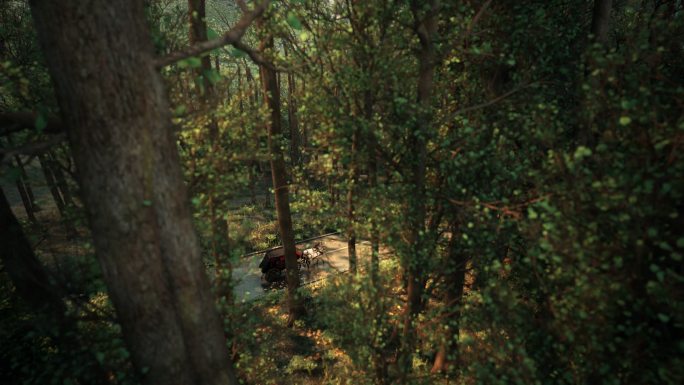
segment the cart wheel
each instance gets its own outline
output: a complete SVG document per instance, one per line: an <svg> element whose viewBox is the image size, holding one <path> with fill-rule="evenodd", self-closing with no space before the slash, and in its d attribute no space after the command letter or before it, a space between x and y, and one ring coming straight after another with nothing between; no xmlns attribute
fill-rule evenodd
<svg viewBox="0 0 684 385"><path fill-rule="evenodd" d="M280 272L279 270L275 268L270 268L265 274L265 278L267 282L272 283L277 281L280 277Z"/></svg>

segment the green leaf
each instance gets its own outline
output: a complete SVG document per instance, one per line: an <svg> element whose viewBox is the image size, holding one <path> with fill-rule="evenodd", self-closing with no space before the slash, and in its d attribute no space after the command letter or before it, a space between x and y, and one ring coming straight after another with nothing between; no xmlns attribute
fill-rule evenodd
<svg viewBox="0 0 684 385"><path fill-rule="evenodd" d="M184 115L187 111L187 107L184 105L179 105L174 111L174 116L178 117Z"/></svg>
<svg viewBox="0 0 684 385"><path fill-rule="evenodd" d="M214 69L213 68L208 70L203 71L203 74L206 79L212 84L216 84L221 78L220 74Z"/></svg>
<svg viewBox="0 0 684 385"><path fill-rule="evenodd" d="M582 157L587 157L592 155L592 150L584 146L579 146L576 150L574 154L574 158L577 160L584 158Z"/></svg>
<svg viewBox="0 0 684 385"><path fill-rule="evenodd" d="M241 50L236 48L232 48L229 52L229 54L231 57L238 58L242 58L246 56L246 54L245 52Z"/></svg>
<svg viewBox="0 0 684 385"><path fill-rule="evenodd" d="M207 37L210 41L211 40L218 38L220 35L214 30L210 27L207 27Z"/></svg>
<svg viewBox="0 0 684 385"><path fill-rule="evenodd" d="M666 139L664 140L659 142L654 145L654 148L657 150L661 150L666 146L670 144L672 142L668 139Z"/></svg>
<svg viewBox="0 0 684 385"><path fill-rule="evenodd" d="M287 16L287 22L293 29L300 30L302 29L302 25L300 21L296 15L294 13L290 12Z"/></svg>
<svg viewBox="0 0 684 385"><path fill-rule="evenodd" d="M179 61L178 64L179 68L189 68L187 67L193 68L197 68L201 66L202 65L201 61L202 60L197 57L189 57L191 58L184 59Z"/></svg>
<svg viewBox="0 0 684 385"><path fill-rule="evenodd" d="M623 126L626 126L630 124L632 120L629 116L621 116L619 119L619 124Z"/></svg>
<svg viewBox="0 0 684 385"><path fill-rule="evenodd" d="M145 199L147 200L143 200L142 204L144 204L142 205L148 207L152 206L152 202L153 201Z"/></svg>
<svg viewBox="0 0 684 385"><path fill-rule="evenodd" d="M684 248L684 237L682 237L677 239L676 244L678 248Z"/></svg>
<svg viewBox="0 0 684 385"><path fill-rule="evenodd" d="M35 122L35 127L38 131L42 131L46 128L47 124L47 120L44 114L42 112L37 115Z"/></svg>
<svg viewBox="0 0 684 385"><path fill-rule="evenodd" d="M196 57L191 57L187 59L188 63L191 68L197 68L201 67L202 63L200 58Z"/></svg>

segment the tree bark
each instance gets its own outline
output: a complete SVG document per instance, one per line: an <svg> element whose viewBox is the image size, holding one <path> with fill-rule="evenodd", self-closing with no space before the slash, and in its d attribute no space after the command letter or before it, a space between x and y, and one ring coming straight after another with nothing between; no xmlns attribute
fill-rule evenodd
<svg viewBox="0 0 684 385"><path fill-rule="evenodd" d="M238 63L236 68L237 72L238 88L237 92L238 98L239 111L241 115L244 113L244 103L243 101L244 97L243 88L242 73L240 65Z"/></svg>
<svg viewBox="0 0 684 385"><path fill-rule="evenodd" d="M189 39L191 45L207 41L206 9L205 0L188 0ZM200 57L201 61L201 67L197 70L197 75L202 77L203 85L205 92L207 95L211 93L211 84L203 75L203 71L207 71L211 69L211 63L210 56L207 54Z"/></svg>
<svg viewBox="0 0 684 385"><path fill-rule="evenodd" d="M68 239L76 236L76 230L70 220L67 210L67 205L60 191L56 177L53 169L53 165L49 158L49 155L43 154L38 157L46 181L56 206L57 206L59 213L67 234Z"/></svg>
<svg viewBox="0 0 684 385"><path fill-rule="evenodd" d="M595 41L603 45L607 45L610 26L610 15L612 7L612 0L595 0L592 16L591 31Z"/></svg>
<svg viewBox="0 0 684 385"><path fill-rule="evenodd" d="M39 223L35 215L35 201L31 200L32 192L28 183L27 179L24 178L24 175L20 175L20 177L16 181L16 186L20 195L25 211L30 222L34 225L38 225Z"/></svg>
<svg viewBox="0 0 684 385"><path fill-rule="evenodd" d="M267 67L262 65L260 71L264 97L264 101L270 112L271 118L268 127L268 143L273 186L275 194L275 200L278 223L285 254L289 316L288 325L293 325L295 320L299 319L304 313L303 303L297 292L300 282L293 228L289 200L287 174L282 147L282 135L280 105L280 94L276 73ZM273 37L262 40L261 49L269 49L273 47Z"/></svg>
<svg viewBox="0 0 684 385"><path fill-rule="evenodd" d="M299 165L300 161L300 141L301 143L299 128L299 123L297 115L297 109L295 93L296 91L296 84L294 74L288 72L287 76L288 86L288 123L290 131L290 154L293 165ZM285 57L287 58L288 51L285 45Z"/></svg>
<svg viewBox="0 0 684 385"><path fill-rule="evenodd" d="M366 90L364 94L364 113L366 121L368 125L367 139L368 157L368 168L371 202L376 201L377 187L378 183L377 172L377 141L373 129L372 121L373 117L373 96L370 90ZM370 236L371 240L371 276L373 282L377 282L377 277L379 270L379 238L377 220L374 213L370 212L371 232Z"/></svg>
<svg viewBox="0 0 684 385"><path fill-rule="evenodd" d="M351 158L349 168L349 185L347 195L348 237L349 268L351 273L355 274L357 270L356 236L355 227L356 220L355 203L356 186L358 182L358 167L357 163L359 135L359 129L355 127L352 136L352 140L350 152Z"/></svg>
<svg viewBox="0 0 684 385"><path fill-rule="evenodd" d="M63 319L66 309L57 291L50 283L49 278L42 265L35 255L28 240L24 234L21 226L12 212L4 191L0 187L0 257L4 268L20 296L29 304L38 311L45 310L58 320Z"/></svg>
<svg viewBox="0 0 684 385"><path fill-rule="evenodd" d="M20 173L19 177L16 179L15 183L21 198L27 217L32 224L36 226L40 224L35 216L37 206L33 192L28 180L28 176L25 169L24 164L19 155L16 155L14 158ZM7 137L10 148L13 144L10 136Z"/></svg>
<svg viewBox="0 0 684 385"><path fill-rule="evenodd" d="M406 377L411 370L413 354L417 338L414 324L418 314L424 309L423 295L426 280L424 276L423 265L427 252L425 245L426 198L425 185L426 155L426 137L431 119L431 102L436 54L433 40L437 32L437 17L439 5L438 0L431 0L427 9L421 17L422 10L424 6L421 1L413 1L411 5L416 27L416 33L420 43L420 48L418 52L418 63L419 67L416 102L419 109L419 115L411 140L411 147L415 155L411 166L412 196L409 202L409 241L411 245L411 252L407 259L405 269L407 277L407 302L404 313L403 337L399 362L402 381L406 381Z"/></svg>
<svg viewBox="0 0 684 385"><path fill-rule="evenodd" d="M449 371L453 362L458 353L458 346L455 340L459 337L461 307L464 288L467 257L459 252L457 246L458 239L456 226L452 225L446 264L447 267L445 277L445 299L448 315L447 322L443 340L437 353L430 372L435 373Z"/></svg>
<svg viewBox="0 0 684 385"><path fill-rule="evenodd" d="M161 79L154 66L153 51L142 2L132 0L115 2L68 0L63 1L31 0L31 6L39 38L53 82L78 171L80 185L91 226L97 255L134 364L145 384L238 384L229 360L222 327L200 258L199 247L192 221L175 142L170 123L169 104L164 93Z"/></svg>
<svg viewBox="0 0 684 385"><path fill-rule="evenodd" d="M49 335L58 348L66 354L74 355L83 350L76 322L65 313L67 309L61 297L62 290L51 282L49 275L35 254L18 221L11 210L4 192L0 187L0 260L19 297L29 305L32 313L37 316L32 321L34 327ZM82 383L110 384L108 376L92 352L86 352L86 356L80 373L72 375Z"/></svg>
<svg viewBox="0 0 684 385"><path fill-rule="evenodd" d="M63 171L62 170L53 152L47 152L47 157L48 163L54 176L55 181L61 195L66 208L71 208L75 205L72 194Z"/></svg>

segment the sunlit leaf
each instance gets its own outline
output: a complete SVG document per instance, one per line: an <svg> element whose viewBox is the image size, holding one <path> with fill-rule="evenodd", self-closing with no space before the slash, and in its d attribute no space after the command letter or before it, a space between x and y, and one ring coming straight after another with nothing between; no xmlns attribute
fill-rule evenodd
<svg viewBox="0 0 684 385"><path fill-rule="evenodd" d="M241 58L246 57L246 53L245 52L241 50L236 48L233 48L229 50L229 55L232 57L237 58Z"/></svg>
<svg viewBox="0 0 684 385"><path fill-rule="evenodd" d="M288 25L294 29L298 30L302 29L302 25L299 19L294 13L290 12L287 16L287 21Z"/></svg>
<svg viewBox="0 0 684 385"><path fill-rule="evenodd" d="M203 71L203 74L206 79L212 84L216 84L221 78L220 74L214 69L213 68L208 70Z"/></svg>
<svg viewBox="0 0 684 385"><path fill-rule="evenodd" d="M207 27L207 38L210 40L218 38L220 36L215 30L210 27Z"/></svg>

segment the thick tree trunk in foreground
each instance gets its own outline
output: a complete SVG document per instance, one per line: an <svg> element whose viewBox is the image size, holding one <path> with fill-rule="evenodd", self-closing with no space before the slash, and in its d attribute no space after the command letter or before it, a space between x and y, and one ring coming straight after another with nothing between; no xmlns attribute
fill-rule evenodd
<svg viewBox="0 0 684 385"><path fill-rule="evenodd" d="M38 34L53 80L79 175L79 181L90 220L97 255L133 361L145 384L236 384L220 322L201 261L198 242L193 226L175 142L170 125L169 107L159 75L153 67L153 51L141 1L62 1L32 0L31 5Z"/></svg>
<svg viewBox="0 0 684 385"><path fill-rule="evenodd" d="M270 160L277 216L281 238L284 246L287 277L287 284L289 316L288 325L292 325L294 321L303 315L304 309L302 302L297 293L300 283L293 228L289 202L287 175L283 152L281 145L282 135L280 104L280 93L276 73L272 70L264 66L260 66L260 72L264 94L264 100L271 113L271 118L268 127L268 144L270 155ZM262 44L262 48L273 48L273 38L268 38Z"/></svg>

